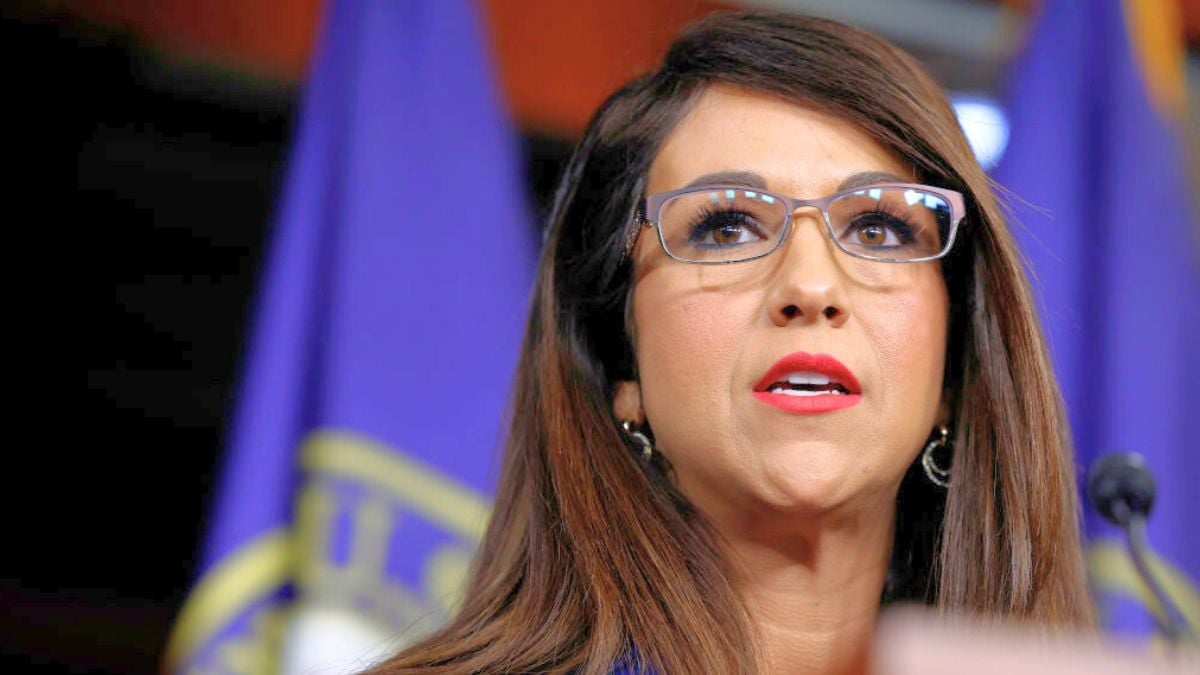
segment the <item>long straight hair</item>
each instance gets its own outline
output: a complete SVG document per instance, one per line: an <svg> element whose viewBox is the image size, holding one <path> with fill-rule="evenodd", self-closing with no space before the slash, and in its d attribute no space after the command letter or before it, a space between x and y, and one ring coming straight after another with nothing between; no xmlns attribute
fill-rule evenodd
<svg viewBox="0 0 1200 675"><path fill-rule="evenodd" d="M626 85L602 104L574 153L555 197L515 383L510 426L492 520L478 552L461 608L446 626L378 667L378 672L604 672L629 657L667 673L756 672L761 653L712 528L658 469L644 467L622 437L610 408L616 382L637 376L624 315L633 277L626 253L649 166L663 140L708 85L725 82L847 119L915 167L921 181L961 191L969 204L960 237L942 267L951 298L945 388L954 394L953 480L947 492L934 488L912 467L900 485L892 559L882 601L907 600L998 619L1030 620L1050 627L1089 626L1092 618L1083 569L1073 464L1063 407L1017 252L987 178L979 167L943 93L912 57L872 34L829 20L757 12L714 14L685 31L671 46L659 70Z"/></svg>

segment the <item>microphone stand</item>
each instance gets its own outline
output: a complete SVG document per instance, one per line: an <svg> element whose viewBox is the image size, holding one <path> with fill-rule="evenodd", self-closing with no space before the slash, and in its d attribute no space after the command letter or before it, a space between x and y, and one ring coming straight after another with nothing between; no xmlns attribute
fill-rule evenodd
<svg viewBox="0 0 1200 675"><path fill-rule="evenodd" d="M1119 501L1113 505L1113 514L1116 521L1122 524L1131 558L1138 575L1145 584L1163 613L1152 612L1159 630L1172 646L1178 646L1184 639L1195 640L1188 627L1188 623L1159 582L1149 563L1149 545L1145 515L1131 510L1125 501Z"/></svg>
<svg viewBox="0 0 1200 675"><path fill-rule="evenodd" d="M1178 646L1183 640L1195 641L1196 637L1191 626L1163 588L1149 563L1150 549L1147 532L1147 519L1153 506L1155 489L1153 478L1140 455L1132 453L1113 453L1100 458L1092 465L1087 478L1087 493L1094 507L1108 520L1122 529L1135 570L1149 591L1161 611L1152 611L1159 630L1172 646Z"/></svg>

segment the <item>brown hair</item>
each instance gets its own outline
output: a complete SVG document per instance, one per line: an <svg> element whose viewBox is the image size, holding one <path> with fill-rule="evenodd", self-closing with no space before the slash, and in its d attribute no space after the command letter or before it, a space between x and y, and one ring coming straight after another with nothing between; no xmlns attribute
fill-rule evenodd
<svg viewBox="0 0 1200 675"><path fill-rule="evenodd" d="M670 48L660 69L621 88L598 110L568 165L553 206L516 380L511 425L493 517L478 553L462 607L447 626L379 666L379 672L564 671L603 673L630 654L664 672L754 672L759 661L750 622L730 582L714 531L661 472L641 465L619 431L610 408L616 381L635 378L636 367L623 316L633 276L624 252L650 164L662 141L707 85L721 82L773 95L851 121L887 148L914 164L921 181L961 191L969 204L960 239L942 265L951 300L945 383L957 398L951 403L956 431L952 485L942 492L911 468L900 488L893 554L883 601L912 600L996 618L1028 619L1051 626L1091 625L1077 521L1078 504L1065 416L1020 260L991 190L943 93L913 58L876 36L832 21L768 13L720 13L691 26Z"/></svg>

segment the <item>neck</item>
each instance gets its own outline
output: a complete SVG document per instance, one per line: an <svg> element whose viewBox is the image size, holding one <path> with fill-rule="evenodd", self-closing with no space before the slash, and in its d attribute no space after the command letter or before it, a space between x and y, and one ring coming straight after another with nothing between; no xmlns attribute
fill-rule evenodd
<svg viewBox="0 0 1200 675"><path fill-rule="evenodd" d="M889 560L893 534L894 500L847 513L827 514L812 518L788 517L766 525L760 518L731 527L718 526L731 549L738 585L761 642L765 663L771 672L800 672L836 675L866 673L868 652Z"/></svg>

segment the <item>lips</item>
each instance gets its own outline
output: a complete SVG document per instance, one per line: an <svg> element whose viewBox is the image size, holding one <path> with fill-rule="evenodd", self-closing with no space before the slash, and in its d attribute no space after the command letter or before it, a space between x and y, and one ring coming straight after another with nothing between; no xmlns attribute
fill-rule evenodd
<svg viewBox="0 0 1200 675"><path fill-rule="evenodd" d="M755 386L753 393L758 400L788 412L805 414L827 412L851 407L861 401L861 387L851 371L837 359L827 354L811 354L804 352L795 352L780 359L766 372Z"/></svg>

